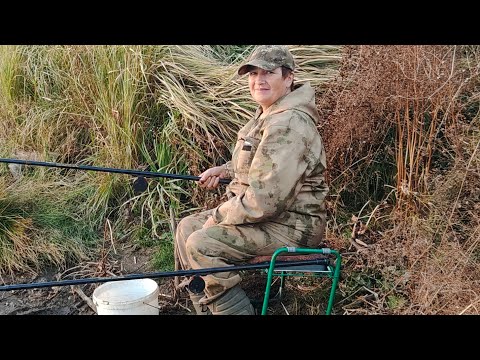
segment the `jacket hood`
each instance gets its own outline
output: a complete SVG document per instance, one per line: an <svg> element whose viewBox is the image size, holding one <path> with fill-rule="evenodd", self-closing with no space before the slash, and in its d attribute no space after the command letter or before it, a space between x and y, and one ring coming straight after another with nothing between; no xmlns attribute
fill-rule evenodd
<svg viewBox="0 0 480 360"><path fill-rule="evenodd" d="M285 96L279 99L266 110L265 116L267 116L289 110L297 110L305 113L311 117L317 125L320 117L315 104L315 91L308 82L301 85ZM257 116L261 114L261 107L257 111Z"/></svg>

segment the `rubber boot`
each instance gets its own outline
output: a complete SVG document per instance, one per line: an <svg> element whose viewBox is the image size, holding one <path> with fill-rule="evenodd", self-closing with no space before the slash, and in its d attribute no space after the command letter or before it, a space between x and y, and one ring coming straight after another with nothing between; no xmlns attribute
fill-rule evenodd
<svg viewBox="0 0 480 360"><path fill-rule="evenodd" d="M192 302L194 308L196 312L196 315L211 315L211 313L207 306L199 304L199 300L205 296L204 292L198 293L200 294L195 294L191 292L189 292L190 298Z"/></svg>
<svg viewBox="0 0 480 360"><path fill-rule="evenodd" d="M223 296L222 296L208 305L209 310L211 311L212 315L255 315L254 309L249 299L243 289L241 289L238 285L228 290Z"/></svg>

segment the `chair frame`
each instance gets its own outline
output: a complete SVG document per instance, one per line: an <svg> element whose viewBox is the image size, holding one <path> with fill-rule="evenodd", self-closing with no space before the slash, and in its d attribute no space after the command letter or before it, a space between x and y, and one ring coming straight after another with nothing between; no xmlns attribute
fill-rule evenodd
<svg viewBox="0 0 480 360"><path fill-rule="evenodd" d="M341 255L338 251L327 248L317 249L288 247L284 247L276 250L272 256L270 261L270 265L268 269L268 273L263 304L261 315L267 315L267 312L273 276L281 276L281 289L283 286L283 278L287 276L302 276L306 273L315 273L315 276L322 277L327 277L332 279L332 283L327 307L326 311L326 315L330 315L332 309L335 296L335 292L337 288L341 270ZM336 255L336 260L333 266L327 264L327 270L319 270L318 264L304 266L300 269L296 269L295 266L278 268L275 267L277 256L285 252L287 253L310 254Z"/></svg>

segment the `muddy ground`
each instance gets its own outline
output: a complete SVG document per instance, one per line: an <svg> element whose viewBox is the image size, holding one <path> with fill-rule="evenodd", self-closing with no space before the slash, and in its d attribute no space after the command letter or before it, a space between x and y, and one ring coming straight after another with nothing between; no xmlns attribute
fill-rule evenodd
<svg viewBox="0 0 480 360"><path fill-rule="evenodd" d="M0 291L0 315L95 315L94 307L92 300L93 291L103 283L85 284L37 288L22 290ZM35 283L86 278L109 277L150 272L154 271L149 264L153 253L151 249L125 248L108 255L108 260L87 263L83 265L61 270L52 268L44 270L41 274L17 274L13 276L4 276L0 279L2 284L12 284ZM173 278L157 278L160 292L159 299L160 313L165 312L170 313L174 310L179 313L188 313L188 310L181 308L174 297L174 289Z"/></svg>
<svg viewBox="0 0 480 360"><path fill-rule="evenodd" d="M92 299L93 290L102 283L71 285L8 291L0 291L0 315L96 315ZM57 269L48 269L40 274L17 274L13 276L3 275L0 280L2 285L13 284L34 283L81 278L99 277L99 269L103 271L103 276L135 274L155 271L149 266L152 251L148 249L123 249L122 253L115 254L107 263L92 263L61 271ZM280 315L323 315L326 304L325 291L325 284L321 283L323 279L300 279L292 278L287 281L282 301L273 300L269 307L269 314ZM170 277L155 278L159 286L159 315L195 315L186 291L175 292L174 278ZM243 280L241 284L259 315L261 311L266 281L266 274L259 270L257 271L245 271L241 273ZM278 280L272 287L272 296L277 293L279 286Z"/></svg>

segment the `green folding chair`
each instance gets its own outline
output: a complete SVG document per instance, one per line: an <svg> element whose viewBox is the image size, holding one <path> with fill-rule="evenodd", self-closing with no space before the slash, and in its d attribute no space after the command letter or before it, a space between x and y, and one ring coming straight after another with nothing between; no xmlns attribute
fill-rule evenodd
<svg viewBox="0 0 480 360"><path fill-rule="evenodd" d="M288 247L284 247L276 250L271 258L268 273L261 315L267 315L268 303L269 303L272 280L274 276L280 277L281 281L279 293L281 295L283 290L284 278L292 276L305 276L309 275L317 277L326 277L332 279L330 294L326 311L326 315L330 315L333 305L335 294L339 279L341 270L341 256L338 251L327 248L317 249ZM314 263L301 265L275 266L281 264L281 261L277 261L277 257L283 253L295 254L326 255L316 257L312 260ZM295 257L288 256L289 261L294 260ZM332 256L336 256L336 260L332 262Z"/></svg>

